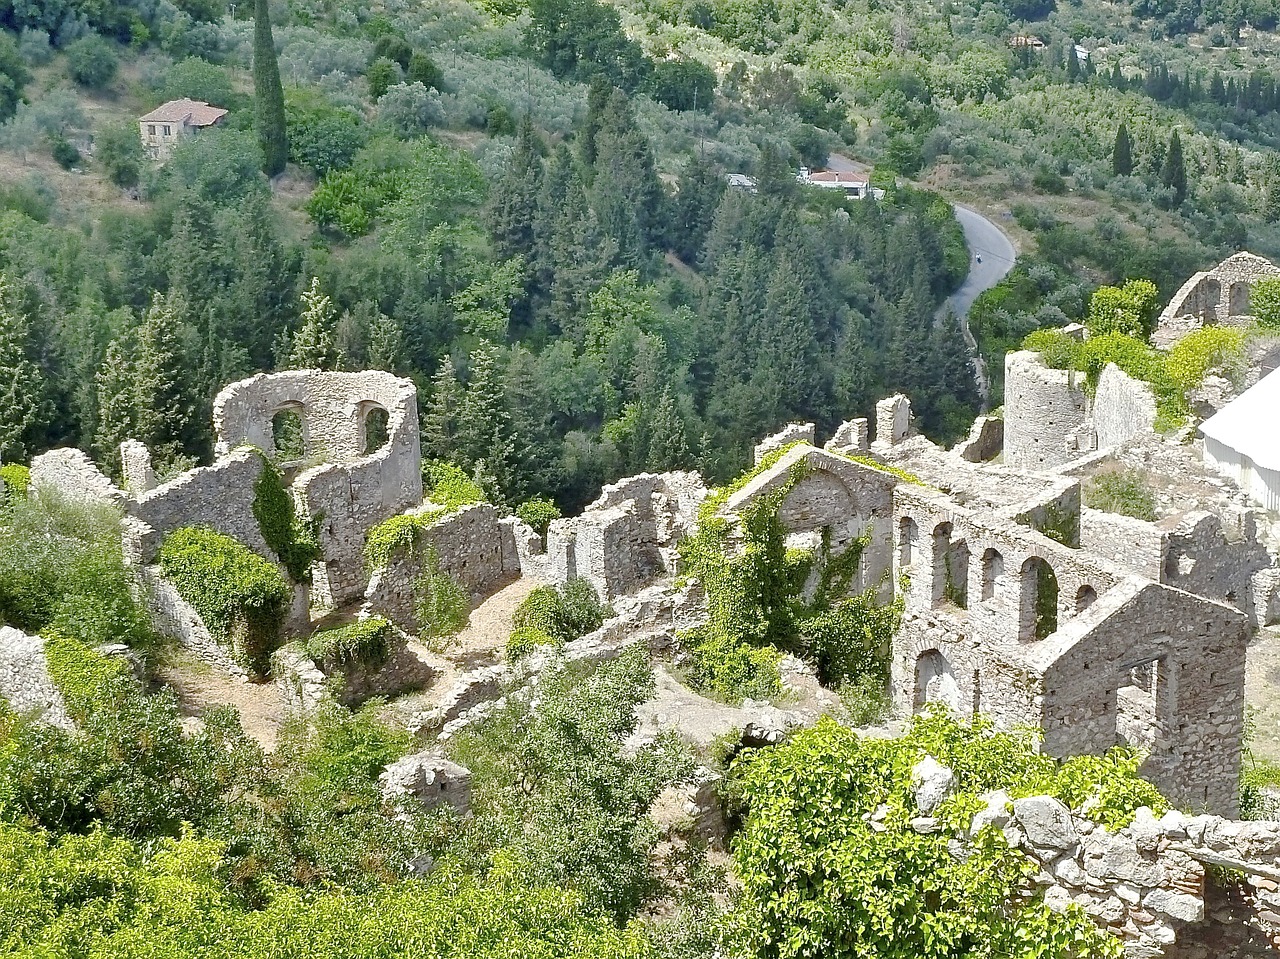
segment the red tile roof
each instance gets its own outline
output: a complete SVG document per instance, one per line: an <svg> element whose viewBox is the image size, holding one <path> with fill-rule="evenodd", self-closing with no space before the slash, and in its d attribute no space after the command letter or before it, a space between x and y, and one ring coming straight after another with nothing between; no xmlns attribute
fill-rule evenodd
<svg viewBox="0 0 1280 959"><path fill-rule="evenodd" d="M197 127L206 127L214 124L227 114L227 110L212 106L208 103L184 98L167 102L140 118L140 122L153 122L184 123Z"/></svg>

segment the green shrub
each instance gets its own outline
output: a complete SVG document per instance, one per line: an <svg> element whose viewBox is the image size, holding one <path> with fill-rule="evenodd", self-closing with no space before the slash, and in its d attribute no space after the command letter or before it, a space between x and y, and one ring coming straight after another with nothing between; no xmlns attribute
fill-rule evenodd
<svg viewBox="0 0 1280 959"><path fill-rule="evenodd" d="M83 160L82 156L77 148L65 137L61 135L54 135L49 138L51 155L55 162L64 170L69 170Z"/></svg>
<svg viewBox="0 0 1280 959"><path fill-rule="evenodd" d="M545 540L550 523L562 515L556 503L548 498L536 497L518 506L515 513L518 518L529 526Z"/></svg>
<svg viewBox="0 0 1280 959"><path fill-rule="evenodd" d="M1082 341L1065 333L1058 329L1045 329L1034 331L1026 336L1022 344L1022 349L1040 353L1042 362L1049 367L1057 369L1076 369L1080 367L1083 345Z"/></svg>
<svg viewBox="0 0 1280 959"><path fill-rule="evenodd" d="M247 668L264 676L269 668L269 656L279 645L280 633L291 592L283 576L275 566L235 540L205 527L184 527L170 533L162 543L159 556L162 573L200 614L213 637L231 647L236 658Z"/></svg>
<svg viewBox="0 0 1280 959"><path fill-rule="evenodd" d="M612 612L601 600L594 586L587 580L581 577L575 577L570 579L560 587L560 616L570 639L575 639L595 631Z"/></svg>
<svg viewBox="0 0 1280 959"><path fill-rule="evenodd" d="M1016 798L1048 793L1112 830L1132 821L1139 806L1148 805L1158 816L1169 807L1156 790L1136 775L1139 758L1125 749L1058 763L1041 752L1030 735L994 732L989 723L964 724L937 710L914 719L903 736L893 739L863 737L827 718L772 749L744 751L730 769L748 809L745 825L735 839L734 854L744 886L734 923L744 955L890 956L943 957L1016 955L1120 957L1123 943L1097 927L1077 905L1061 913L1022 891L1040 867L990 826L970 838L966 831L986 792L1000 787ZM922 833L912 825L918 813L911 770L927 754L956 773L955 790L934 813L937 829ZM965 844L965 856L953 855L955 841Z"/></svg>
<svg viewBox="0 0 1280 959"><path fill-rule="evenodd" d="M386 661L389 654L389 642L392 637L393 628L390 622L380 617L374 616L339 627L317 631L301 645L301 649L308 658L325 667L339 667L349 665L358 665L371 670L379 669Z"/></svg>
<svg viewBox="0 0 1280 959"><path fill-rule="evenodd" d="M1116 469L1097 473L1087 481L1084 488L1084 505L1092 509L1128 516L1149 522L1157 519L1154 497L1146 474L1138 470Z"/></svg>
<svg viewBox="0 0 1280 959"><path fill-rule="evenodd" d="M744 698L771 699L781 694L781 680L778 666L782 654L775 647L754 645L733 639L725 634L704 628L687 632L680 636L682 645L690 654L689 678L694 687L726 702L739 704Z"/></svg>
<svg viewBox="0 0 1280 959"><path fill-rule="evenodd" d="M466 474L464 470L452 463L441 461L424 461L422 467L425 495L432 502L442 507L450 514L465 506L482 503L487 500L482 488Z"/></svg>
<svg viewBox="0 0 1280 959"><path fill-rule="evenodd" d="M1158 289L1151 281L1143 279L1128 280L1122 287L1102 286L1092 294L1085 324L1093 336L1116 333L1143 339L1150 335L1154 327L1159 299Z"/></svg>
<svg viewBox="0 0 1280 959"><path fill-rule="evenodd" d="M1250 310L1262 327L1269 330L1280 329L1280 279L1269 278L1260 280L1253 285L1250 298Z"/></svg>
<svg viewBox="0 0 1280 959"><path fill-rule="evenodd" d="M275 465L265 456L259 456L262 468L256 483L252 511L267 544L276 554L295 582L302 582L310 579L310 566L322 556L314 527L297 517L293 499L284 486L282 477Z"/></svg>
<svg viewBox="0 0 1280 959"><path fill-rule="evenodd" d="M509 662L517 661L529 653L540 647L561 648L566 644L561 636L551 634L535 627L523 626L512 629L508 638L505 649L506 657Z"/></svg>
<svg viewBox="0 0 1280 959"><path fill-rule="evenodd" d="M513 615L513 629L527 628L542 632L556 638L562 643L569 639L569 631L563 615L560 592L553 586L538 586L518 605Z"/></svg>
<svg viewBox="0 0 1280 959"><path fill-rule="evenodd" d="M66 47L68 70L72 79L79 85L95 89L106 86L115 76L118 66L118 59L110 43L99 36L92 33L73 42Z"/></svg>
<svg viewBox="0 0 1280 959"><path fill-rule="evenodd" d="M139 135L137 125L132 123L118 123L107 126L94 137L94 159L106 172L110 180L119 187L128 188L138 184L146 156Z"/></svg>
<svg viewBox="0 0 1280 959"><path fill-rule="evenodd" d="M6 464L0 466L0 500L5 496L26 497L29 488L30 478L29 468L20 464Z"/></svg>
<svg viewBox="0 0 1280 959"><path fill-rule="evenodd" d="M1170 349L1166 361L1168 374L1175 384L1185 392L1199 387L1211 371L1220 371L1230 378L1238 374L1246 363L1244 330L1235 327L1207 326L1187 334Z"/></svg>
<svg viewBox="0 0 1280 959"><path fill-rule="evenodd" d="M423 559L422 571L415 583L415 606L420 635L429 642L438 642L455 635L467 625L470 611L470 599L464 589L441 568L439 557L433 546L428 546Z"/></svg>

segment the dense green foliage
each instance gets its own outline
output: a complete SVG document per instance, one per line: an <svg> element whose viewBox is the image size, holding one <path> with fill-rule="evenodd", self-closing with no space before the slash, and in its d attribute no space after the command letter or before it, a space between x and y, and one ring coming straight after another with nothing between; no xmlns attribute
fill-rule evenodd
<svg viewBox="0 0 1280 959"><path fill-rule="evenodd" d="M252 511L267 544L274 551L294 581L300 582L309 577L309 568L321 555L315 529L296 515L295 503L283 484L283 479L275 465L264 456L262 460L262 470L256 482Z"/></svg>
<svg viewBox="0 0 1280 959"><path fill-rule="evenodd" d="M267 673L270 655L280 643L280 631L292 594L280 570L234 539L204 527L183 527L166 535L159 552L159 565L164 576L198 612L214 638L228 645L242 665L261 675Z"/></svg>
<svg viewBox="0 0 1280 959"><path fill-rule="evenodd" d="M434 545L428 544L423 552L421 569L414 584L415 611L420 635L430 643L437 644L461 631L467 624L471 607L470 598L461 586L444 571Z"/></svg>
<svg viewBox="0 0 1280 959"><path fill-rule="evenodd" d="M682 637L692 654L691 680L699 687L729 699L769 696L778 693L777 649L788 649L812 658L823 681L831 685L859 680L881 685L887 682L888 647L901 615L900 605L879 603L875 584L851 596L851 585L870 535L834 547L829 529L823 529L817 550L787 550L786 531L776 514L786 497L808 474L807 461L800 460L791 469L787 482L756 499L736 517L738 545L730 546L730 520L717 513L736 489L742 489L756 474L776 464L789 447L772 453L728 488L714 492L703 505L697 530L679 545L682 571L700 582L708 600L709 623Z"/></svg>
<svg viewBox="0 0 1280 959"><path fill-rule="evenodd" d="M372 616L342 626L319 630L301 644L301 651L318 664L331 669L354 664L370 669L380 668L385 662L389 653L389 642L393 628L391 623L382 617Z"/></svg>
<svg viewBox="0 0 1280 959"><path fill-rule="evenodd" d="M576 577L559 586L536 586L517 607L513 615L513 628L506 645L507 660L513 661L539 647L558 648L599 628L612 611L602 603L594 586L584 578Z"/></svg>
<svg viewBox="0 0 1280 959"><path fill-rule="evenodd" d="M541 497L535 497L517 506L515 515L545 539L550 523L561 517L562 513L554 501Z"/></svg>
<svg viewBox="0 0 1280 959"><path fill-rule="evenodd" d="M1088 803L1089 815L1113 828L1131 820L1137 807L1168 808L1156 791L1135 775L1139 758L1123 751L1058 763L1038 751L1026 735L993 732L988 724L965 726L941 712L915 718L903 738L889 740L865 738L827 719L775 749L745 752L734 769L749 813L734 850L744 890L735 919L754 955L918 957L1038 955L1055 956L1119 956L1123 948L1074 906L1063 915L1019 891L1039 867L1007 844L1001 832L990 826L972 837L967 856L953 856L948 843L964 834L984 792L1001 787L1013 797L1054 794L1075 810ZM937 832L917 832L909 823L916 815L911 768L928 754L956 773L957 789L934 814L942 825Z"/></svg>
<svg viewBox="0 0 1280 959"><path fill-rule="evenodd" d="M253 79L256 105L256 126L263 159L263 171L269 176L274 176L284 171L289 152L284 101L270 18L270 5L268 0L254 0L254 15Z"/></svg>
<svg viewBox="0 0 1280 959"><path fill-rule="evenodd" d="M4 498L12 497L17 498L26 497L29 488L30 478L29 468L20 464L10 463L0 465L0 484L3 488Z"/></svg>

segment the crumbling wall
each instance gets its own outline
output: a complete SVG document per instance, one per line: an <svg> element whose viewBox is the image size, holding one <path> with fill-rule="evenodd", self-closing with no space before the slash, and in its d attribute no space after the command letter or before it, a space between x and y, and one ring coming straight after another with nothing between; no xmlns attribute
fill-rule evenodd
<svg viewBox="0 0 1280 959"><path fill-rule="evenodd" d="M1045 731L1044 750L1057 757L1098 751L1116 741L1127 742L1147 754L1141 773L1179 806L1231 815L1239 809L1237 791L1244 712L1245 652L1250 632L1246 616L1236 609L1157 584L1133 579L1120 588L1100 595L1096 603L1049 638L1028 650L1028 663L1043 672L1046 693L1040 724Z"/></svg>
<svg viewBox="0 0 1280 959"><path fill-rule="evenodd" d="M671 568L676 542L696 526L697 510L708 493L698 473L674 472L662 474L642 474L605 487L600 496L578 517L553 521L548 529L545 568L552 581L563 582L576 576L589 580L606 600L638 591Z"/></svg>
<svg viewBox="0 0 1280 959"><path fill-rule="evenodd" d="M829 451L855 453L865 453L869 451L870 445L869 425L867 418L857 418L843 422L829 441L823 447Z"/></svg>
<svg viewBox="0 0 1280 959"><path fill-rule="evenodd" d="M1118 446L1136 437L1151 435L1154 430L1156 415L1156 404L1154 395L1148 386L1124 373L1114 364L1108 364L1100 375L1096 392L1091 405L1092 409L1091 421L1096 434L1096 448L1101 449Z"/></svg>
<svg viewBox="0 0 1280 959"><path fill-rule="evenodd" d="M198 525L207 526L242 543L261 556L275 561L277 557L265 542L252 508L255 495L255 486L265 463L260 453L251 449L238 449L211 466L198 468L185 472L168 482L129 499L125 505L129 514L146 525L137 528L139 554L143 563L154 562L164 536L179 528Z"/></svg>
<svg viewBox="0 0 1280 959"><path fill-rule="evenodd" d="M244 677L248 674L233 658L229 649L213 638L199 613L185 601L172 584L164 578L157 566L144 566L139 570L152 623L156 630L190 650L205 663L229 674Z"/></svg>
<svg viewBox="0 0 1280 959"><path fill-rule="evenodd" d="M488 504L474 504L443 518L422 532L422 545L434 547L442 571L446 573L477 601L484 598L521 572L510 527L500 522L495 508ZM415 585L423 569L425 548L413 552L401 551L394 555L386 567L373 572L363 596L367 609L390 620L407 632L418 632L415 602ZM430 511L428 505L412 512Z"/></svg>
<svg viewBox="0 0 1280 959"><path fill-rule="evenodd" d="M814 422L789 424L781 430L767 437L755 446L753 462L757 464L769 453L795 442L802 441L814 446L816 434Z"/></svg>
<svg viewBox="0 0 1280 959"><path fill-rule="evenodd" d="M70 730L74 728L61 695L49 674L44 652L45 640L38 636L31 636L11 627L0 625L0 700L6 701L10 709L17 714L31 716L63 729Z"/></svg>
<svg viewBox="0 0 1280 959"><path fill-rule="evenodd" d="M1004 448L1004 418L984 415L976 418L966 439L958 444L951 452L966 462L986 462L1001 454Z"/></svg>
<svg viewBox="0 0 1280 959"><path fill-rule="evenodd" d="M1004 462L1011 467L1034 470L1050 469L1075 459L1081 452L1078 434L1084 423L1087 405L1082 375L1070 371L1050 369L1041 362L1038 354L1026 351L1006 354L1004 434Z"/></svg>
<svg viewBox="0 0 1280 959"><path fill-rule="evenodd" d="M426 687L439 672L416 654L403 635L393 631L388 638L388 654L385 660L375 666L357 662L331 666L317 663L306 655L299 646L292 644L283 647L272 656L272 674L286 707L305 711L315 709L331 691L336 692L337 702L355 709L374 696L393 696Z"/></svg>
<svg viewBox="0 0 1280 959"><path fill-rule="evenodd" d="M1244 612L1257 626L1257 604L1253 594L1253 578L1258 572L1272 567L1273 559L1258 539L1255 513L1249 510L1242 510L1235 514L1236 523L1224 525L1222 517L1208 512L1196 511L1174 516L1157 524L1168 535L1160 582L1236 607Z"/></svg>
<svg viewBox="0 0 1280 959"><path fill-rule="evenodd" d="M1085 508L1080 512L1081 548L1098 555L1136 574L1158 582L1162 577L1167 546L1167 534L1153 523L1118 514Z"/></svg>
<svg viewBox="0 0 1280 959"><path fill-rule="evenodd" d="M1160 315L1151 341L1159 348L1168 348L1188 333L1205 325L1232 323L1237 317L1249 316L1249 301L1253 285L1261 279L1280 278L1280 269L1266 259L1247 252L1237 252L1211 270L1195 274L1185 282Z"/></svg>
<svg viewBox="0 0 1280 959"><path fill-rule="evenodd" d="M63 448L49 451L34 458L30 465L30 488L37 497L44 491L74 501L112 505L121 505L125 496L84 452L77 449Z"/></svg>

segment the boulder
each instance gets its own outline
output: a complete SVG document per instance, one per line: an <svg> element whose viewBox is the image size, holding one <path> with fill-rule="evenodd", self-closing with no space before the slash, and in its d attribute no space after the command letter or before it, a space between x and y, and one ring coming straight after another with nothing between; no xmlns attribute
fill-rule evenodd
<svg viewBox="0 0 1280 959"><path fill-rule="evenodd" d="M1030 845L1042 849L1063 850L1073 847L1078 841L1078 833L1072 821L1070 810L1058 799L1046 795L1014 800L1014 814Z"/></svg>
<svg viewBox="0 0 1280 959"><path fill-rule="evenodd" d="M471 771L429 750L407 756L387 766L379 778L381 795L386 799L394 801L403 797L411 797L419 801L424 809L432 809L447 803L461 813L466 812L469 806Z"/></svg>
<svg viewBox="0 0 1280 959"><path fill-rule="evenodd" d="M930 816L951 793L955 784L955 775L951 769L944 766L931 756L927 756L913 767L912 774L913 790L917 807L922 816Z"/></svg>

